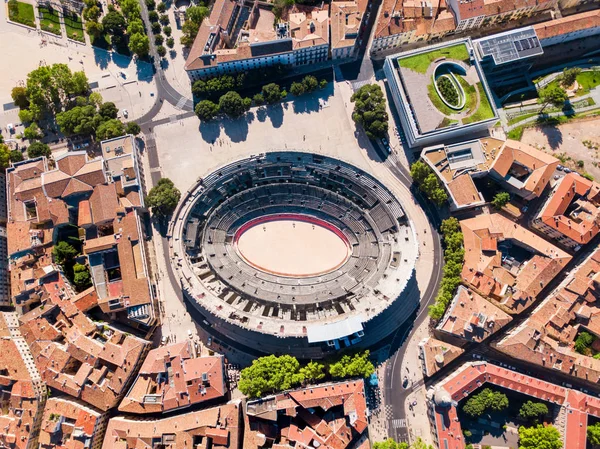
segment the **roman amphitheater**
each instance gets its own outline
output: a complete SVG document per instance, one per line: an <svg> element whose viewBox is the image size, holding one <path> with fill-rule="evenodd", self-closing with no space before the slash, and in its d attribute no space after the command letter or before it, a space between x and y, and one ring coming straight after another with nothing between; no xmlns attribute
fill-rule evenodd
<svg viewBox="0 0 600 449"><path fill-rule="evenodd" d="M287 151L262 154L229 164L201 179L184 195L171 224L171 261L187 300L221 333L267 353L288 352L304 358L325 356L329 351L349 346L368 347L389 335L418 309L419 295L416 290L415 267L418 251L414 230L401 205L391 191L367 173L340 160L312 154Z"/></svg>

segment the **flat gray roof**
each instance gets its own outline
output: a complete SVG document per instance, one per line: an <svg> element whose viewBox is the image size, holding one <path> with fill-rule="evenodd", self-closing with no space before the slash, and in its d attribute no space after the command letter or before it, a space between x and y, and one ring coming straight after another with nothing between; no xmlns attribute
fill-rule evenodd
<svg viewBox="0 0 600 449"><path fill-rule="evenodd" d="M344 320L333 323L321 325L315 325L307 327L307 336L309 343L314 343L340 339L364 330L362 324L363 318L362 314L356 316L352 316Z"/></svg>
<svg viewBox="0 0 600 449"><path fill-rule="evenodd" d="M543 54L543 50L541 46L535 30L530 27L507 31L474 41L481 54L481 58L488 56L492 56L496 65L499 65L521 59Z"/></svg>
<svg viewBox="0 0 600 449"><path fill-rule="evenodd" d="M474 140L472 141L464 142L454 145L444 146L445 153L451 170L459 170L474 167L484 162L485 162L485 157L479 140Z"/></svg>

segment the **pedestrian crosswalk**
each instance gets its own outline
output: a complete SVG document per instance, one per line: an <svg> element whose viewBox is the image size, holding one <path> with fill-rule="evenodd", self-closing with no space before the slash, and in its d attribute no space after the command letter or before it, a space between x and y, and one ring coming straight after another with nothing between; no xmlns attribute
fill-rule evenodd
<svg viewBox="0 0 600 449"><path fill-rule="evenodd" d="M403 428L407 427L406 419L395 419L391 420L391 427L395 429L396 428Z"/></svg>
<svg viewBox="0 0 600 449"><path fill-rule="evenodd" d="M176 106L176 108L182 110L184 106L186 103L188 99L186 97L182 96L181 96Z"/></svg>

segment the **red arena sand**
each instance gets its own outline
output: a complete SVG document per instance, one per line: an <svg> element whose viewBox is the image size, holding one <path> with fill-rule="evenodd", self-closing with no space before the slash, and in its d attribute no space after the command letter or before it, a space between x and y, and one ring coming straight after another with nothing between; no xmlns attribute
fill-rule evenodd
<svg viewBox="0 0 600 449"><path fill-rule="evenodd" d="M317 276L334 271L342 266L349 258L352 252L351 246L348 240L341 230L327 222L313 216L298 214L278 214L260 217L249 221L240 227L235 233L234 240L237 252L248 264L261 271L280 276L302 278Z"/></svg>

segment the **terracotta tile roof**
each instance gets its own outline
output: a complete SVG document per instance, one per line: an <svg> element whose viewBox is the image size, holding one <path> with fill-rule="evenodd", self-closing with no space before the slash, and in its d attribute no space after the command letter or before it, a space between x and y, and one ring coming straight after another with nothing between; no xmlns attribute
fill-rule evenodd
<svg viewBox="0 0 600 449"><path fill-rule="evenodd" d="M354 1L333 1L331 4L331 48L340 48L354 45L368 4L367 0L356 0Z"/></svg>
<svg viewBox="0 0 600 449"><path fill-rule="evenodd" d="M108 222L114 220L117 214L117 210L119 203L116 192L115 183L109 184L100 184L94 187L93 193L90 197L89 201L92 217L92 222L96 225L106 224Z"/></svg>
<svg viewBox="0 0 600 449"><path fill-rule="evenodd" d="M557 159L546 153L521 142L510 140L508 139L496 158L491 168L492 173L496 173L500 178L507 179L512 176L512 171L515 167L521 170L523 166L530 173L522 180L523 184L521 190L539 197L550 180L552 175L559 163Z"/></svg>
<svg viewBox="0 0 600 449"><path fill-rule="evenodd" d="M149 449L149 442L155 442L171 449L188 449L194 447L195 437L203 437L202 448L210 447L226 449L238 449L241 438L241 405L239 401L217 407L160 419L145 418L141 420L130 419L122 417L114 417L109 421L102 449Z"/></svg>
<svg viewBox="0 0 600 449"><path fill-rule="evenodd" d="M40 446L44 448L69 449L84 449L94 446L95 442L103 437L96 427L103 417L102 413L84 404L65 397L52 398L46 400L39 438ZM57 441L61 442L57 447Z"/></svg>
<svg viewBox="0 0 600 449"><path fill-rule="evenodd" d="M431 337L426 337L419 345L426 376L431 376L457 357L465 351L458 347Z"/></svg>
<svg viewBox="0 0 600 449"><path fill-rule="evenodd" d="M572 259L569 254L498 213L488 215L481 215L460 222L464 240L465 255L462 276L463 281L479 292L498 301L515 313L519 313L530 305L541 291L566 265ZM509 247L516 245L531 253L530 259L520 262L504 259L501 249L494 251L490 240L495 240L497 245L503 242Z"/></svg>
<svg viewBox="0 0 600 449"><path fill-rule="evenodd" d="M164 346L150 351L147 356L132 387L119 406L119 411L142 414L147 413L166 412L223 397L226 392L223 369L223 360L221 356L192 358L191 342L186 342ZM152 400L145 400L151 392Z"/></svg>
<svg viewBox="0 0 600 449"><path fill-rule="evenodd" d="M535 5L540 9L545 9L552 8L556 2L552 0L540 0L534 3L529 0L468 0L468 1L458 1L457 22L475 17L484 16L495 16Z"/></svg>
<svg viewBox="0 0 600 449"><path fill-rule="evenodd" d="M459 176L447 184L448 188L453 196L454 200L458 206L465 206L474 203L480 202L481 200L479 193L470 175L468 174L464 174Z"/></svg>
<svg viewBox="0 0 600 449"><path fill-rule="evenodd" d="M366 414L367 409L364 393L364 380L351 381L317 386L292 391L247 403L248 421L246 425L244 448L250 449L264 446L263 438L269 441L274 448L287 442L309 447L313 441L325 449L343 449L360 440L368 425Z"/></svg>
<svg viewBox="0 0 600 449"><path fill-rule="evenodd" d="M438 326L437 329L452 335L471 341L479 342L490 336L512 320L509 315L475 292L460 285L455 296Z"/></svg>
<svg viewBox="0 0 600 449"><path fill-rule="evenodd" d="M534 25L533 26L539 39L542 40L553 37L563 35L581 30L590 29L600 27L600 10L595 10L572 15L549 21L542 22Z"/></svg>
<svg viewBox="0 0 600 449"><path fill-rule="evenodd" d="M594 201L600 191L600 184L586 179L574 173L569 173L560 182L541 211L536 218L554 230L581 245L588 243L600 230L600 204Z"/></svg>

